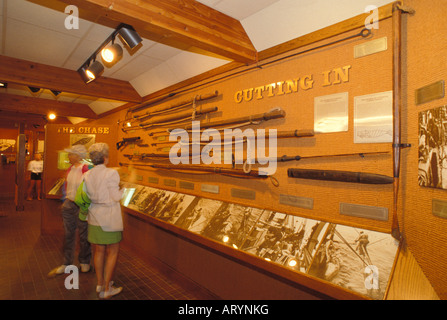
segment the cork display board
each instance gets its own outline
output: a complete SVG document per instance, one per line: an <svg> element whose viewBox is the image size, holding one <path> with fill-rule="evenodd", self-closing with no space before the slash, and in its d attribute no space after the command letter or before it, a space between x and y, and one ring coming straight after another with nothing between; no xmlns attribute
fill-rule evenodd
<svg viewBox="0 0 447 320"><path fill-rule="evenodd" d="M404 115L402 125L404 142L414 146L403 153L402 171L403 183L400 196L402 200L400 219L407 243L424 273L441 299L447 299L447 278L445 277L447 249L445 245L447 238L447 221L444 215L447 193L442 182L445 164L443 147L445 143L445 117L444 112L447 101L445 95L435 96L418 104L418 94L426 87L435 84L443 83L442 89L445 93L445 81L447 77L447 67L445 57L447 49L443 35L447 30L444 20L447 10L444 1L438 0L427 3L412 0L405 3L415 9L415 15L406 16L404 21L407 36L403 50L403 56L407 66L403 76L404 81L403 94ZM420 130L426 128L426 117L430 114L435 115L439 135L437 144L431 145L422 143L420 138L425 135ZM428 157L434 150L439 151L436 163L431 165L427 163ZM431 166L437 168L435 176L428 168ZM436 30L436 32L422 32L420 31ZM422 173L428 169L429 175Z"/></svg>
<svg viewBox="0 0 447 320"><path fill-rule="evenodd" d="M132 210L226 245L230 236L213 234L211 230L220 220L219 228L235 233L233 223L241 227L241 214L247 211L247 226L252 233L236 234L236 250L265 259L299 273L305 274L367 298L384 299L399 245L390 235L394 197L393 188L392 127L392 41L391 22L388 18L370 35L362 38L362 29L354 30L262 63L258 66L249 66L196 85L196 89L181 92L148 107L120 111L118 141L122 142L117 153L122 180L133 185L136 191L125 205ZM362 183L299 178L302 170L342 172L379 176L380 183ZM320 237L305 259L299 249L302 239L286 242L287 237L299 238L300 232L322 227ZM233 149L226 149L225 132L216 132L216 128L255 133L257 139L242 143L233 143ZM373 258L362 258L361 249L354 244L361 233L371 236L371 249L378 247ZM248 173L246 160L253 154L257 156L249 169L274 173L269 177L256 177L246 174L234 176L221 169ZM167 203L177 196L191 205L182 209L189 214L174 216ZM364 280L374 273L375 269L380 275L380 289L368 291ZM261 247L274 230L281 234L281 227L286 234L268 248ZM262 140L263 134L274 135L273 128L279 137L284 132L299 132L304 136L282 138ZM174 142L169 141L170 133L183 132L187 129L199 128L210 133L211 139L202 132L187 132L187 137L177 135ZM276 163L256 161L263 158L285 156L301 159ZM181 163L175 167L168 155L174 147L176 155L186 150L191 157L172 157ZM243 122L218 126L212 124L249 117ZM259 121L256 115L278 115L276 119ZM193 116L182 122L175 120L175 116L183 113ZM192 167L210 170L205 172L192 170ZM204 149L213 162L203 156ZM304 54L300 52L322 46ZM225 222L220 221L226 211ZM191 139L197 144L188 145Z"/></svg>
<svg viewBox="0 0 447 320"><path fill-rule="evenodd" d="M380 28L367 37L356 36L363 30L354 30L287 54L288 58L278 56L257 66L250 66L198 85L197 89L187 90L144 109L120 111L120 129L118 140L137 138L136 143L128 142L118 151L118 160L129 182L152 186L154 181L167 190L179 191L179 180L195 185L188 193L269 210L275 210L300 217L348 225L383 232L390 232L393 201L393 184L363 184L347 182L310 180L290 177L289 169L331 170L376 174L388 178L393 176L390 118L392 107L389 96L392 85L392 40L391 23L389 18L381 23ZM283 116L272 120L255 122L239 128L242 132L252 129L255 134L263 130L268 134L274 128L278 133L299 131L314 132L312 136L285 138L278 138L275 155L269 139L255 141L258 157L303 157L299 161L277 162L276 169L272 163L253 163L251 168L255 170L272 169L274 179L255 179L242 176L237 178L214 173L181 172L150 167L156 164L171 164L166 156L175 144L169 142L169 129L182 129L191 124L192 119L159 127L157 122L182 113L198 113L211 108L218 109L196 118L204 128L214 129L213 123L272 112L280 112ZM247 142L242 146L243 160L232 166L231 157L238 159L236 147L230 153L221 148L221 164L204 164L202 160L198 165L210 168L221 167L243 171L247 153ZM192 101L196 98L211 95L217 93L215 97L205 100L198 99L192 106L152 115L151 112L177 106L184 101ZM140 157L145 154L164 154L165 158ZM298 53L326 44L330 45L302 54ZM203 147L213 148L201 135ZM203 150L190 147L190 153ZM235 129L231 125L222 127ZM195 164L191 158L189 165Z"/></svg>

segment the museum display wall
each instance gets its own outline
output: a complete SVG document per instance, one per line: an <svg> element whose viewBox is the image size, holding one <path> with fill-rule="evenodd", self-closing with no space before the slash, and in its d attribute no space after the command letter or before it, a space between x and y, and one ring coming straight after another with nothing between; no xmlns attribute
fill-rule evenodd
<svg viewBox="0 0 447 320"><path fill-rule="evenodd" d="M427 22L441 24L443 5L433 0L431 10L415 0L406 3L416 10L416 14L403 14L403 59L402 84L403 90L401 142L412 146L400 149L402 160L398 194L396 199L393 154L393 24L391 5L380 8L380 27L369 34L363 30L365 15L332 27L331 37L261 61L257 66L241 67L184 87L173 87L170 98L153 97L157 102L147 105L134 105L99 120L72 126L73 132L60 133L62 125L47 126L48 147L46 168L57 167L56 153L73 140L72 134L94 134L96 141L107 142L111 148L111 166L117 167L127 188L133 190L123 207L126 229L124 242L190 278L223 298L233 298L236 280L228 270L236 270L247 275L246 285L239 289L239 297L256 296L261 297L272 296L276 288L284 293L278 298L321 298L321 294L337 298L403 298L406 286L414 286L413 275L421 285L418 292L411 292L414 298L426 286L430 296L431 284L441 298L445 295L446 281L438 276L446 261L432 258L444 252L446 220L432 214L432 199L445 199L445 190L419 186L418 177L419 112L443 105L443 99L415 106L415 90L443 78L446 72L438 63L443 63L435 44L429 52L435 54L429 69L421 60L428 53L419 46L420 41L436 41L418 32L416 26ZM241 154L235 149L219 148L205 139L201 145L187 145L190 152L202 151L224 164L195 164L197 154L179 158L189 170L173 167L168 155L177 142L169 142L169 129L184 129L199 120L201 128L254 129L258 157L279 157L276 167L272 162L247 164L247 143L233 144L243 146ZM309 255L307 264L302 264L304 237L299 237L320 222L325 227ZM366 264L378 265L381 277L380 293L369 294L364 287ZM213 277L213 269L200 268L202 262L180 259L187 254L204 259L209 265L219 269L217 261L225 260L221 280ZM393 270L401 268L401 262L413 260L413 254L417 262L411 275L393 278ZM326 258L336 271L311 271L311 267L326 249ZM42 229L52 233L58 228L51 216L54 206L43 215ZM358 246L358 238L365 233L369 235L370 262ZM45 177L45 191L49 191L64 174L60 171ZM284 233L279 244L260 246L274 230ZM263 296L259 289L264 285L255 279L260 273L273 290ZM262 138L263 129L272 136L277 129L277 149L270 143L274 139ZM351 271L360 277L356 284L344 280ZM186 202L178 212L170 209L181 199ZM402 238L391 236L398 221ZM268 177L257 173L267 168L275 174ZM175 118L185 113L190 116L182 122ZM227 232L239 239L229 243ZM98 129L104 127L111 128L106 135ZM190 132L187 140L201 137ZM436 19L424 17L436 11ZM324 178L315 179L324 170ZM329 254L329 246L336 252ZM290 265L292 259L299 265ZM88 136L76 136L81 140ZM288 161L280 161L286 155Z"/></svg>
<svg viewBox="0 0 447 320"><path fill-rule="evenodd" d="M447 249L444 244L447 240L447 225L445 203L447 196L446 191L442 186L442 182L435 187L426 187L419 185L427 167L423 149L420 143L424 126L420 116L430 110L436 110L447 104L447 100L445 96L445 81L447 77L447 62L445 58L447 51L444 34L447 30L444 20L447 10L444 1L436 0L428 2L413 0L404 2L415 10L415 14L405 17L404 24L407 29L403 57L406 67L403 74L403 116L402 128L403 142L412 144L412 148L405 151L402 160L402 181L403 185L400 196L401 214L400 219L408 246L427 277L441 299L447 299L447 278L443 276L443 271L447 266ZM438 113L437 126L442 128L437 149L440 150L437 169L440 182L445 175L447 165L445 159L445 115ZM442 94L436 94L440 90L434 90L432 95L425 93L426 101L417 102L416 98L423 89L435 87L442 82Z"/></svg>
<svg viewBox="0 0 447 320"><path fill-rule="evenodd" d="M392 100L389 95L392 88L392 38L390 21L384 21L372 38L350 40L244 72L181 94L143 110L134 112L123 111L120 116L121 126L126 132L119 132L118 142L124 138L139 137L148 147L130 143L122 147L118 153L118 161L128 168L129 180L139 181L150 184L152 178L158 178L156 185L166 187L181 187L178 181L183 180L194 184L188 192L199 194L205 194L210 198L282 211L310 218L346 223L385 232L391 231L391 214L393 202L393 184L377 185L296 179L288 176L288 168L332 170L372 173L389 176L393 176L392 147ZM304 157L301 161L279 162L273 176L278 182L278 186L269 179L254 179L247 174L236 178L218 174L179 173L174 170L157 169L146 166L170 163L168 159L151 158L150 154L168 154L174 143L169 143L168 129L180 129L192 124L191 120L162 126L154 125L145 130L137 128L133 130L127 127L125 119L143 115L153 109L173 106L183 101L193 100L197 96L204 96L215 92L219 94L214 98L196 102L196 110L218 107L217 111L197 119L201 121L201 125L267 113L280 109L280 118L241 127L242 132L248 128L255 131L275 129L279 133L301 131L314 132L313 136L277 138L277 158L284 155ZM377 215L370 220L341 214L339 206L341 204L377 207ZM377 40L382 41L387 50L355 59L356 46ZM383 117L386 121L366 124L364 128L355 124L355 106L359 114L357 120L362 121L361 117ZM221 159L225 167L231 169L231 156L238 157L234 148L228 153L221 147ZM265 143L266 148L261 148L261 156L269 157L269 139L258 139L258 143ZM130 121L133 128L151 121L158 124L156 116L139 121ZM327 43L360 33L361 29L326 40ZM267 165L253 164L253 170L266 168ZM189 106L177 112L193 112L193 107ZM246 144L243 145L244 155L242 161L246 161ZM230 124L214 128L231 128L235 126ZM220 164L203 165L203 156L201 166L214 167ZM243 164L236 164L236 169L243 170ZM313 115L317 112L321 115L318 119ZM195 151L191 145L190 153Z"/></svg>

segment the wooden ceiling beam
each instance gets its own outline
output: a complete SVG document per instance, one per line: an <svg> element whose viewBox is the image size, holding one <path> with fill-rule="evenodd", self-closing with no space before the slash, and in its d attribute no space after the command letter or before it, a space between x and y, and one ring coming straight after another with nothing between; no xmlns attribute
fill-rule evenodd
<svg viewBox="0 0 447 320"><path fill-rule="evenodd" d="M257 52L242 25L239 21L220 12L204 5L194 0L142 0L138 1L132 0L61 0L68 4L75 5L80 9L88 11L90 15L98 15L97 22L101 22L112 19L118 22L132 25L141 36L150 40L183 49L196 52L205 51L224 58L247 64L251 64L257 62Z"/></svg>
<svg viewBox="0 0 447 320"><path fill-rule="evenodd" d="M44 116L41 115L17 113L19 112L5 111L0 109L0 127L15 127L17 123L23 122L30 125L34 124L37 126L44 126L47 122Z"/></svg>
<svg viewBox="0 0 447 320"><path fill-rule="evenodd" d="M96 119L98 118L97 114L92 111L88 105L82 104L58 101L47 99L30 97L4 93L0 93L0 110L12 111L24 114L34 114L46 116L50 112L54 112L59 117L78 117L92 119Z"/></svg>
<svg viewBox="0 0 447 320"><path fill-rule="evenodd" d="M109 78L101 77L88 84L84 83L77 71L32 62L0 55L0 81L9 82L34 87L78 94L88 96L115 100L127 102L134 102L138 103L142 101L141 97L129 82Z"/></svg>

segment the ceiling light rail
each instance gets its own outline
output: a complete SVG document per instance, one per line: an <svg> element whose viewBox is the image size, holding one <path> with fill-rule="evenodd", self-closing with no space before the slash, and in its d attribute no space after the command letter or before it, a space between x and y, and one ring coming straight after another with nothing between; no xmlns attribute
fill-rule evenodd
<svg viewBox="0 0 447 320"><path fill-rule="evenodd" d="M78 72L85 83L90 83L100 76L104 71L104 65L111 67L123 56L123 50L121 46L115 42L116 36L120 36L121 40L132 50L142 42L142 39L132 26L125 24L120 24L116 29L100 46L82 65L78 70ZM104 64L98 61L97 62L97 57L100 53ZM108 46L109 42L112 44Z"/></svg>

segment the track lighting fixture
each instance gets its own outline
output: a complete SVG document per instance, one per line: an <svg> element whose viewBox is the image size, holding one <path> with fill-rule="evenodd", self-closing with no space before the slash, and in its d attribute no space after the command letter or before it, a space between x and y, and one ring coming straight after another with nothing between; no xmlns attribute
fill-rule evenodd
<svg viewBox="0 0 447 320"><path fill-rule="evenodd" d="M104 71L104 67L100 62L96 61L95 61L87 68L86 73L86 74L90 81L89 82L93 81L94 80L101 75Z"/></svg>
<svg viewBox="0 0 447 320"><path fill-rule="evenodd" d="M85 83L89 83L98 78L104 72L104 67L100 62L96 60L97 55L100 54L105 66L110 67L116 63L123 56L123 49L119 44L115 43L116 36L119 35L122 41L132 50L142 42L142 38L138 34L131 25L121 24L103 43L86 61L78 70L78 72ZM112 44L108 46L111 41Z"/></svg>
<svg viewBox="0 0 447 320"><path fill-rule="evenodd" d="M107 66L115 64L117 61L121 59L123 55L123 51L122 47L118 44L115 43L105 48L101 51L101 56L103 61Z"/></svg>
<svg viewBox="0 0 447 320"><path fill-rule="evenodd" d="M134 49L137 46L142 42L142 39L134 29L130 26L124 26L119 30L119 34L125 43L130 49Z"/></svg>

